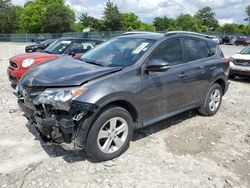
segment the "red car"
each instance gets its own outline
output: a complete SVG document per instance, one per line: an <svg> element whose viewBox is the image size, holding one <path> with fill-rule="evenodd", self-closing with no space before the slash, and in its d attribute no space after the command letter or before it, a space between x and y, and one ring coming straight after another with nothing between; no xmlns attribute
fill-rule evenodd
<svg viewBox="0 0 250 188"><path fill-rule="evenodd" d="M236 39L234 43L236 46L241 45L245 46L250 45L250 38L240 38Z"/></svg>
<svg viewBox="0 0 250 188"><path fill-rule="evenodd" d="M90 49L95 47L97 45L104 41L92 39L69 38L62 38L57 40L45 49L45 51L26 54L22 54L14 56L15 57L10 58L10 64L7 70L7 73L9 77L9 79L13 87L16 85L24 73L25 73L32 67L43 62L57 58L63 55L68 55L72 56L76 58L80 56L84 53Z"/></svg>

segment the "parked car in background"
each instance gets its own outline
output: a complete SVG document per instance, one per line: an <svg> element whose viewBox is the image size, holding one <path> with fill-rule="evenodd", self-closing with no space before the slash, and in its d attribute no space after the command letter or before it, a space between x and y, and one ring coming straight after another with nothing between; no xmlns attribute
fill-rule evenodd
<svg viewBox="0 0 250 188"><path fill-rule="evenodd" d="M222 39L222 44L229 44L230 40L230 37L228 36L224 36Z"/></svg>
<svg viewBox="0 0 250 188"><path fill-rule="evenodd" d="M245 46L250 45L250 38L243 37L245 38L241 37L239 38L235 41L235 45L238 45L236 46L241 45Z"/></svg>
<svg viewBox="0 0 250 188"><path fill-rule="evenodd" d="M48 39L38 44L34 44L26 46L25 48L25 52L28 53L39 51L41 51L48 47L49 45L53 43L56 39Z"/></svg>
<svg viewBox="0 0 250 188"><path fill-rule="evenodd" d="M224 36L222 39L222 44L233 45L234 45L237 38L235 37L237 36Z"/></svg>
<svg viewBox="0 0 250 188"><path fill-rule="evenodd" d="M237 37L235 36L230 36L229 39L229 45L235 45L235 43L237 39Z"/></svg>
<svg viewBox="0 0 250 188"><path fill-rule="evenodd" d="M228 87L229 63L225 59L219 45L205 35L187 32L169 32L165 34L153 33L128 34L110 40L98 46L77 59L63 57L35 66L23 76L16 89L19 105L24 112L31 125L35 127L45 141L53 141L59 143L74 143L76 149L84 149L93 157L101 161L113 159L126 151L132 138L134 130L146 126L191 109L198 108L201 113L208 116L212 116L219 110L222 98Z"/></svg>
<svg viewBox="0 0 250 188"><path fill-rule="evenodd" d="M57 58L64 55L71 56L76 58L80 56L87 51L93 48L97 45L104 41L100 40L92 39L76 38L61 38L56 41L47 47L44 51L40 52L30 53L17 55L9 59L10 64L7 70L7 73L11 82L14 87L18 81L19 81L23 74L27 72L31 67L44 62L50 60Z"/></svg>
<svg viewBox="0 0 250 188"><path fill-rule="evenodd" d="M247 46L241 51L235 55L230 58L230 77L233 78L236 76L250 76L250 46Z"/></svg>

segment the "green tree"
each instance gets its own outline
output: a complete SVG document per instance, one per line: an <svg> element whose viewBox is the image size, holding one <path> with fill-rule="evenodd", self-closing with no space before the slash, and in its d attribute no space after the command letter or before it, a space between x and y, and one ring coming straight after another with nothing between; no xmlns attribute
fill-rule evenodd
<svg viewBox="0 0 250 188"><path fill-rule="evenodd" d="M179 15L176 19L176 23L178 30L191 31L200 31L200 26L196 18L192 16L189 14L183 14Z"/></svg>
<svg viewBox="0 0 250 188"><path fill-rule="evenodd" d="M156 30L159 31L168 31L175 30L176 26L176 22L175 20L171 18L167 18L165 15L163 18L158 17L154 18L153 24Z"/></svg>
<svg viewBox="0 0 250 188"><path fill-rule="evenodd" d="M139 30L142 31L155 31L155 27L153 25L144 23L141 22Z"/></svg>
<svg viewBox="0 0 250 188"><path fill-rule="evenodd" d="M85 28L87 27L95 30L99 30L101 26L100 27L101 23L100 23L101 21L93 17L87 15L89 14L85 13L82 13L79 18L80 22L83 26Z"/></svg>
<svg viewBox="0 0 250 188"><path fill-rule="evenodd" d="M195 17L198 19L200 25L202 26L206 26L207 27L209 31L216 31L219 26L218 22L215 18L215 14L210 7L206 7L201 9L196 13Z"/></svg>
<svg viewBox="0 0 250 188"><path fill-rule="evenodd" d="M128 31L135 30L139 30L141 26L142 23L141 22L138 17L138 16L133 13L123 13L122 15L121 13L122 23L122 29L127 31L128 29Z"/></svg>
<svg viewBox="0 0 250 188"><path fill-rule="evenodd" d="M74 23L74 31L77 32L83 32L81 31L85 28L84 27L81 23Z"/></svg>
<svg viewBox="0 0 250 188"><path fill-rule="evenodd" d="M106 30L115 31L121 30L122 28L122 18L117 6L118 5L113 4L113 2L109 0L108 0L105 5L104 10L104 15L103 17L104 23Z"/></svg>
<svg viewBox="0 0 250 188"><path fill-rule="evenodd" d="M64 5L65 4L57 3L50 3L46 8L46 10L44 14L44 28L43 30L44 32L55 33L70 32L74 30L74 26L75 16L74 12L69 7Z"/></svg>
<svg viewBox="0 0 250 188"><path fill-rule="evenodd" d="M12 5L10 0L0 0L0 33L8 33L12 31L11 16L11 9Z"/></svg>
<svg viewBox="0 0 250 188"><path fill-rule="evenodd" d="M21 17L20 22L21 27L24 32L34 33L49 32L56 32L71 31L73 30L74 18L74 12L68 7L64 5L64 0L34 0L32 1L28 1L24 6L24 8L23 13Z"/></svg>
<svg viewBox="0 0 250 188"><path fill-rule="evenodd" d="M250 6L249 4L246 8L247 15L250 17Z"/></svg>
<svg viewBox="0 0 250 188"><path fill-rule="evenodd" d="M21 27L24 32L33 33L39 33L43 32L44 26L44 18L45 8L43 4L40 0L36 0L36 1L29 2L25 4L22 16L21 15L20 23Z"/></svg>
<svg viewBox="0 0 250 188"><path fill-rule="evenodd" d="M237 25L235 24L224 24L221 29L223 31L221 32L230 33L236 33L238 28L237 29Z"/></svg>
<svg viewBox="0 0 250 188"><path fill-rule="evenodd" d="M14 6L11 8L11 12L12 28L12 32L16 33L21 31L20 23L20 19L23 12L23 7L19 6Z"/></svg>

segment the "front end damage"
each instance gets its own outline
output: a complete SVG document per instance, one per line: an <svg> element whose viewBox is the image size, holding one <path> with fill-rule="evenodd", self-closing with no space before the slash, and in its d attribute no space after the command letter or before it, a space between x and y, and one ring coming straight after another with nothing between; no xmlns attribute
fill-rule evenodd
<svg viewBox="0 0 250 188"><path fill-rule="evenodd" d="M58 99L58 96L52 94L57 90L48 90L51 92L45 92L44 88L26 88L22 87L17 89L17 93L18 103L24 114L32 125L34 125L40 134L41 138L45 141L50 141L58 143L71 143L74 139L74 134L76 130L80 125L83 118L93 113L96 108L95 105L75 100L71 98L65 93L65 89L60 89L60 97L65 100Z"/></svg>

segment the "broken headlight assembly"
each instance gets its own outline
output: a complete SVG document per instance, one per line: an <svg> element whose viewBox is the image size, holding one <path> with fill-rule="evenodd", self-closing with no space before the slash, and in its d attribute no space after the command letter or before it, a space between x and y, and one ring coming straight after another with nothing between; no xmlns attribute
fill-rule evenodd
<svg viewBox="0 0 250 188"><path fill-rule="evenodd" d="M87 91L87 88L82 86L81 87L73 88L50 88L46 89L33 100L33 101L35 105L44 104L48 104L54 107L55 109L64 110L68 111L70 108L69 102Z"/></svg>

